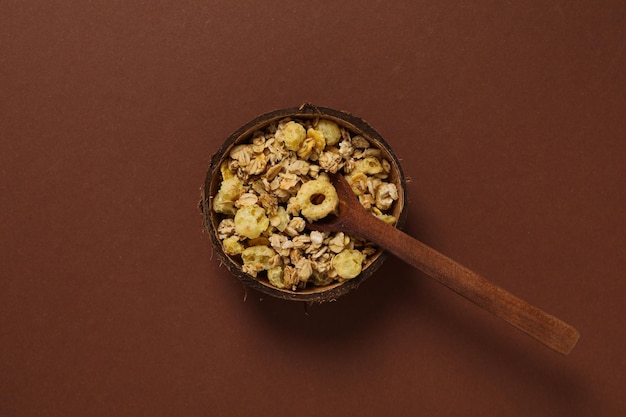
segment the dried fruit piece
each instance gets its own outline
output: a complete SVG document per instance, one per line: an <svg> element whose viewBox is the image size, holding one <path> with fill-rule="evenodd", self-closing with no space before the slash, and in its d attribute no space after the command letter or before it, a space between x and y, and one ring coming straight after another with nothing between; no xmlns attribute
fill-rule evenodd
<svg viewBox="0 0 626 417"><path fill-rule="evenodd" d="M383 168L381 162L375 157L372 156L355 162L355 167L353 172L359 172L371 175L376 174L383 172Z"/></svg>
<svg viewBox="0 0 626 417"><path fill-rule="evenodd" d="M325 119L320 119L315 127L315 129L321 132L326 141L326 145L334 145L338 143L342 136L341 131L339 127L335 122Z"/></svg>
<svg viewBox="0 0 626 417"><path fill-rule="evenodd" d="M220 213L234 215L236 211L234 204L242 192L243 190L243 185L240 179L236 177L233 177L225 180L221 184L219 190L212 203L212 207L215 212Z"/></svg>
<svg viewBox="0 0 626 417"><path fill-rule="evenodd" d="M290 121L285 124L281 130L282 134L282 139L287 149L293 151L297 151L300 147L306 136L306 131L304 127L300 124L294 121Z"/></svg>
<svg viewBox="0 0 626 417"><path fill-rule="evenodd" d="M263 231L267 229L269 225L269 219L266 217L264 209L255 204L250 206L246 206L240 209L236 212L234 220L235 224L235 231L239 234L248 238L253 239L259 237Z"/></svg>
<svg viewBox="0 0 626 417"><path fill-rule="evenodd" d="M255 277L258 272L269 269L271 266L271 260L276 254L274 250L267 246L258 245L260 246L252 246L243 250L241 254L244 265L244 269L249 273L254 273Z"/></svg>
<svg viewBox="0 0 626 417"><path fill-rule="evenodd" d="M346 279L351 279L357 276L361 273L364 256L360 251L353 249L345 249L335 256L332 260L332 266L340 277Z"/></svg>
<svg viewBox="0 0 626 417"><path fill-rule="evenodd" d="M318 220L325 217L336 209L339 200L334 186L328 181L321 179L309 181L303 184L297 194L296 198L302 214L305 217L310 221Z"/></svg>
<svg viewBox="0 0 626 417"><path fill-rule="evenodd" d="M267 274L268 279L271 285L278 288L283 289L287 287L283 279L284 275L283 267L279 266L275 266L268 269Z"/></svg>

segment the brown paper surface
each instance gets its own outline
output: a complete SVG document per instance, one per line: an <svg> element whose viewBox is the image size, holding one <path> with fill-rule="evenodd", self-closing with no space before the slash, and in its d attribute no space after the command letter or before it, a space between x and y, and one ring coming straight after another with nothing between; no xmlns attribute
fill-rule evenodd
<svg viewBox="0 0 626 417"><path fill-rule="evenodd" d="M624 416L625 357L626 175L626 7L617 1L534 4L530 2L321 2L312 3L203 1L121 2L5 2L0 5L0 236L0 416L135 416L146 415L225 416L380 416L385 415ZM356 291L333 303L308 308L247 291L214 257L197 206L210 157L233 131L261 113L306 102L343 110L363 118L383 135L400 157L409 182L408 233L532 303L578 328L582 337L568 357L553 352L392 257Z"/></svg>

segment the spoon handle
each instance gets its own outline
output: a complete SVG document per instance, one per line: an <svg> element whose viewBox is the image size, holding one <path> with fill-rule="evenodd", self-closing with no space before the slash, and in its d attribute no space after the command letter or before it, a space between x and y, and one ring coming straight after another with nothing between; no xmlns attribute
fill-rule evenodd
<svg viewBox="0 0 626 417"><path fill-rule="evenodd" d="M554 350L563 354L569 354L579 339L579 333L575 328L495 285L479 275L397 229L390 226L370 215L367 220L361 219L358 225L351 225L364 237L374 242L469 300L519 329Z"/></svg>

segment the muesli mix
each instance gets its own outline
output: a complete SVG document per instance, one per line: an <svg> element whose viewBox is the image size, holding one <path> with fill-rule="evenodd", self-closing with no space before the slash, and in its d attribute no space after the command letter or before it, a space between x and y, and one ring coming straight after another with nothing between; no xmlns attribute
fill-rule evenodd
<svg viewBox="0 0 626 417"><path fill-rule="evenodd" d="M225 253L235 259L239 258L244 272L258 279L266 278L272 286L293 291L304 289L307 285L322 286L354 278L360 274L364 264L378 250L371 242L339 232L335 233L305 230L306 223L324 218L335 210L338 202L337 194L327 173L340 173L344 175L363 206L375 216L390 224L395 224L396 219L391 213L393 204L398 198L398 189L390 180L391 164L384 157L382 151L371 144L365 137L350 132L331 120L322 118L300 120L287 118L270 124L261 130L254 132L247 142L233 146L220 165L221 181L218 191L212 201L212 210L223 215L216 231Z"/></svg>

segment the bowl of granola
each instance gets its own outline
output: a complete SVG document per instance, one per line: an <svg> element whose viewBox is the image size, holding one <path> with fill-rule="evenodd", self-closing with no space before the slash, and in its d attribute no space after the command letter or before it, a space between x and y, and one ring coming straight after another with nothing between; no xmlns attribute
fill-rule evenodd
<svg viewBox="0 0 626 417"><path fill-rule="evenodd" d="M406 213L405 179L397 157L382 136L363 120L346 112L306 104L298 108L280 109L255 118L234 132L213 156L203 185L200 205L205 226L221 262L246 285L268 295L284 299L311 302L331 301L355 289L378 269L386 257L384 252L367 240L341 232L322 232L308 229L306 224L331 216L337 205L337 194L328 176L339 172L347 179L363 207L379 219L399 228L403 225Z"/></svg>

